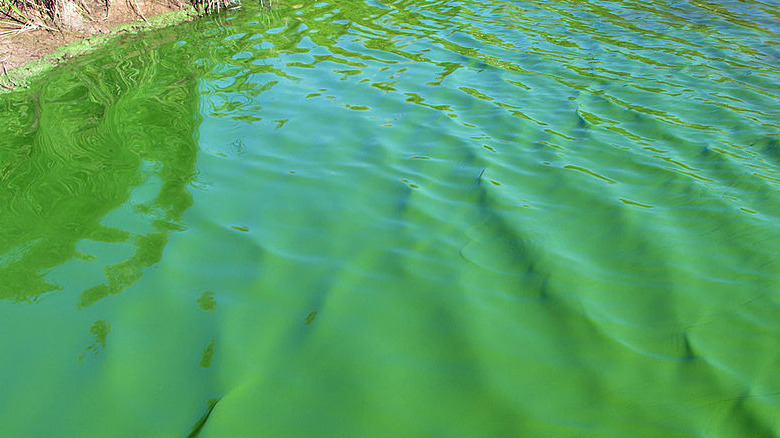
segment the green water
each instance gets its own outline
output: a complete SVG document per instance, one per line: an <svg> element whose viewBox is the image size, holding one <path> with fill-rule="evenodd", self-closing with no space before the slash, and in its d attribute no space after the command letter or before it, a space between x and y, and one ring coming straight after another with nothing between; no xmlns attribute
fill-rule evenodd
<svg viewBox="0 0 780 438"><path fill-rule="evenodd" d="M151 34L123 37L95 54L71 61L24 90L0 96L0 437L767 437L780 435L780 43L780 4L767 1L707 1L303 0L264 7L246 1L242 9Z"/></svg>

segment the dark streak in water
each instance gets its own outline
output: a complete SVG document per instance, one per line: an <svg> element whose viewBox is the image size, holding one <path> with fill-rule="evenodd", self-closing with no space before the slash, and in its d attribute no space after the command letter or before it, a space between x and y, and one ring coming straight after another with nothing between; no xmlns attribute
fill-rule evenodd
<svg viewBox="0 0 780 438"><path fill-rule="evenodd" d="M481 185L482 181L482 177L484 174L486 170L486 168L483 168L479 174L476 182L477 186Z"/></svg>
<svg viewBox="0 0 780 438"><path fill-rule="evenodd" d="M204 350L200 361L199 366L203 368L207 368L211 367L213 359L216 339L212 339L209 344Z"/></svg>
<svg viewBox="0 0 780 438"><path fill-rule="evenodd" d="M217 403L220 401L220 398L208 399L208 405L207 409L204 413L196 422L187 436L187 438L194 438L198 437L210 416Z"/></svg>
<svg viewBox="0 0 780 438"><path fill-rule="evenodd" d="M304 325L309 325L314 322L318 314L318 311L315 310L315 311L310 312L307 316L304 321Z"/></svg>
<svg viewBox="0 0 780 438"><path fill-rule="evenodd" d="M578 166L570 165L565 165L567 166L563 166L563 168L568 169L579 171L595 177L611 184L616 184L617 182L587 169Z"/></svg>
<svg viewBox="0 0 780 438"><path fill-rule="evenodd" d="M620 201L626 204L645 208L650 209L654 208L653 206L644 204L626 199L622 198L619 198Z"/></svg>

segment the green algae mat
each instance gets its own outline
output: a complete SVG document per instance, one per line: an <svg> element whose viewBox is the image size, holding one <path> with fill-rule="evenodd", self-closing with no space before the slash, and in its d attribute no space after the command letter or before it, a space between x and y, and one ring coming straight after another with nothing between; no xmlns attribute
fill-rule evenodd
<svg viewBox="0 0 780 438"><path fill-rule="evenodd" d="M22 90L0 96L0 437L421 437L772 437L780 431L780 4L754 1L303 0L266 7L247 1L241 9L140 36L122 36L96 52L60 66Z"/></svg>

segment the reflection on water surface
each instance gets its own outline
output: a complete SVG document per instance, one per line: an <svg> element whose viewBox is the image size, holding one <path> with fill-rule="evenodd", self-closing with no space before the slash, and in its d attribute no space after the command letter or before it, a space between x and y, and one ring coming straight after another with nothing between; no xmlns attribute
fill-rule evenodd
<svg viewBox="0 0 780 438"><path fill-rule="evenodd" d="M105 245L86 244L98 252L122 253L122 244L132 246L132 254L122 261L104 265L106 281L81 292L79 306L87 306L109 295L119 293L139 279L143 269L159 262L170 231L183 228L180 222L181 214L193 203L188 187L194 177L197 149L195 142L197 95L193 75L170 61L160 62L155 52L133 56L116 66L122 55L100 57L81 67L71 66L27 93L8 96L4 130L2 195L4 208L1 220L3 263L0 268L5 280L0 298L18 301L36 299L40 294L63 288L46 278L50 270L71 260L101 263L100 256L78 249L81 241L99 242ZM114 216L121 216L134 231L111 225ZM144 185L158 190L138 189Z"/></svg>
<svg viewBox="0 0 780 438"><path fill-rule="evenodd" d="M104 50L64 66L26 90L3 96L0 132L0 319L7 328L0 337L1 423L9 436L187 436L214 437L323 435L328 436L771 436L780 434L777 325L780 144L777 8L764 2L346 0L254 5L142 37L126 36Z"/></svg>

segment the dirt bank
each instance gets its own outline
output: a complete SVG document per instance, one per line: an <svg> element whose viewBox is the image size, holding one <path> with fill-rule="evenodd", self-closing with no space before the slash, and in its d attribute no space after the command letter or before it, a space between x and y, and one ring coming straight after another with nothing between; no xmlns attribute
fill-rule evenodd
<svg viewBox="0 0 780 438"><path fill-rule="evenodd" d="M196 14L189 2L174 0L87 0L82 3L80 14L70 16L67 20L68 25L61 25L59 30L48 30L42 29L32 30L10 31L0 28L0 92L21 85L25 79L49 68L64 60L89 51L113 34L164 26L194 18Z"/></svg>

